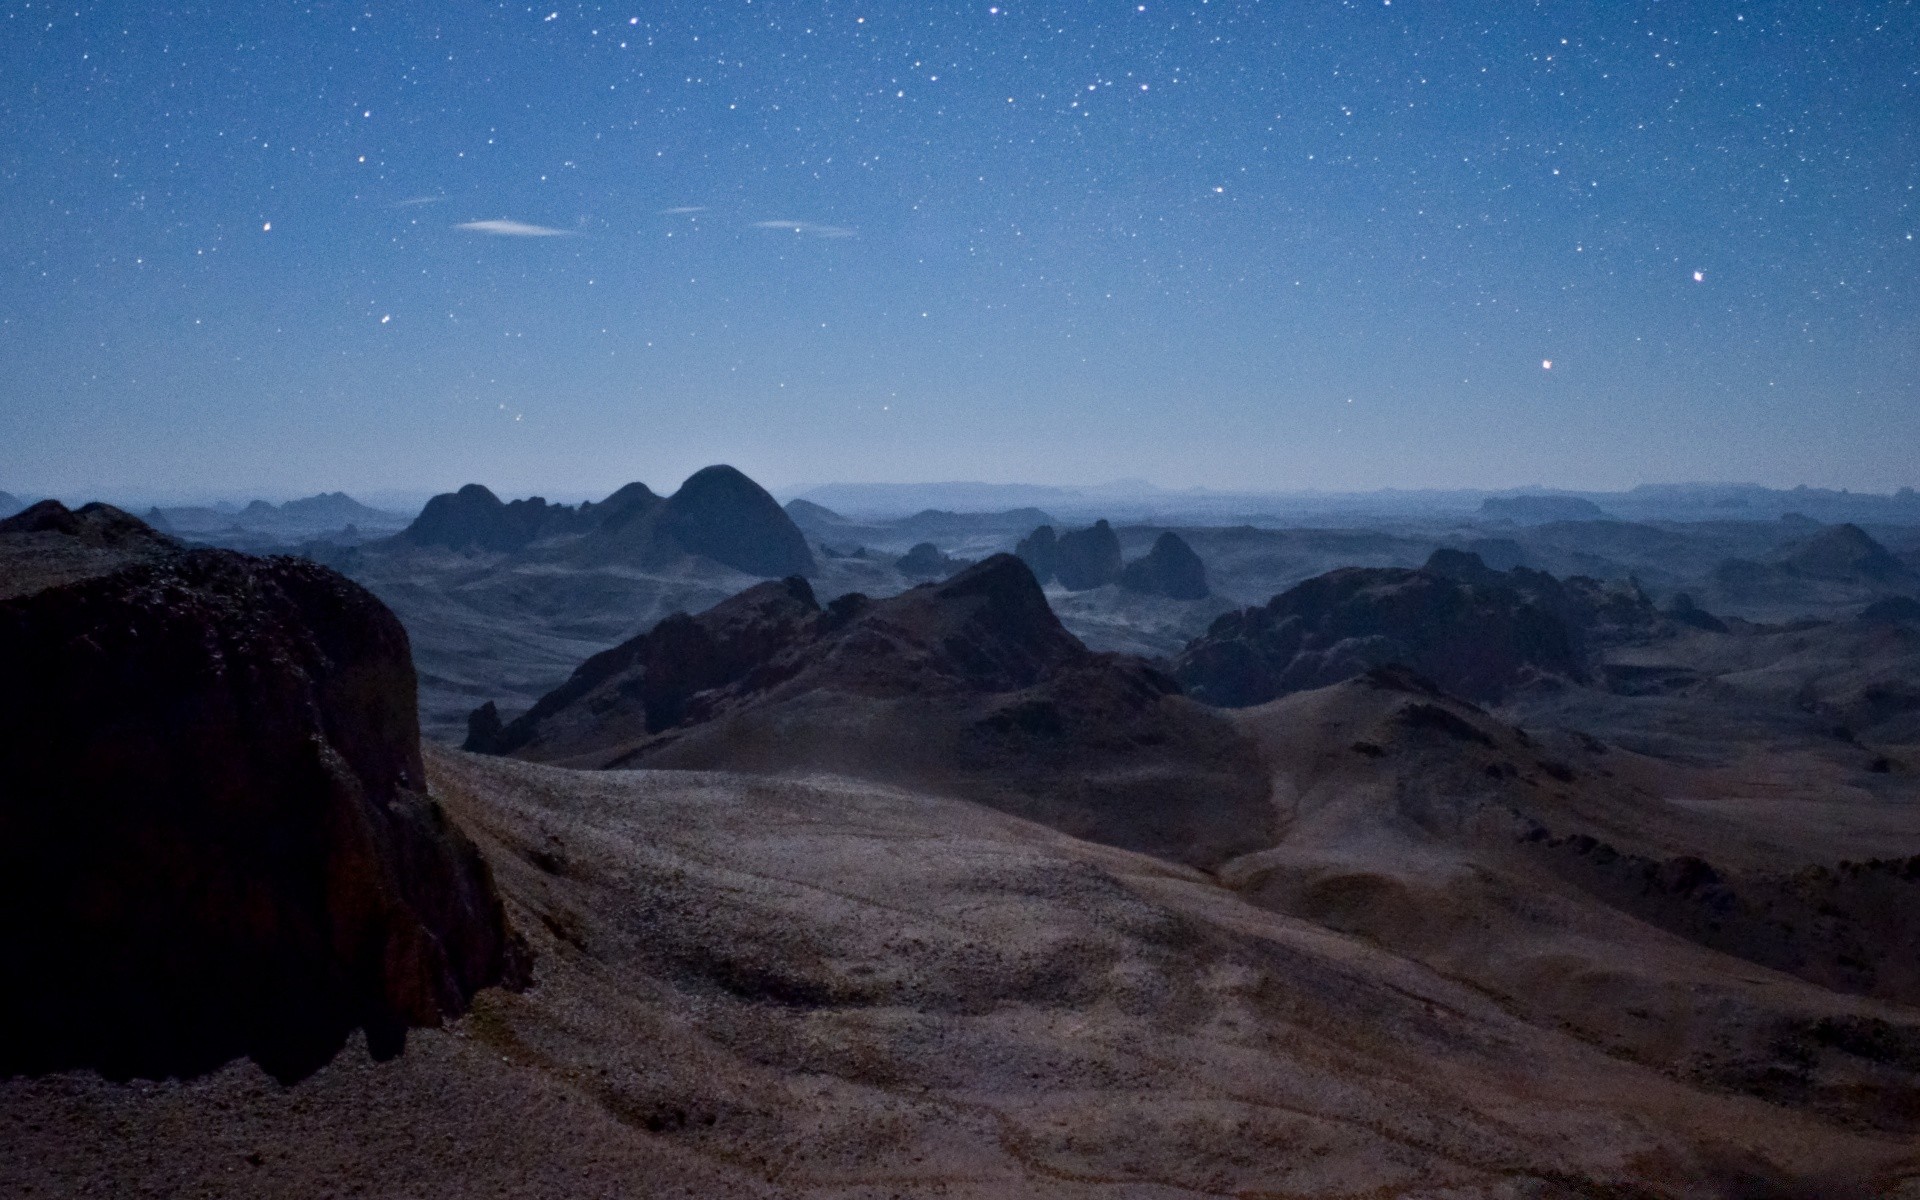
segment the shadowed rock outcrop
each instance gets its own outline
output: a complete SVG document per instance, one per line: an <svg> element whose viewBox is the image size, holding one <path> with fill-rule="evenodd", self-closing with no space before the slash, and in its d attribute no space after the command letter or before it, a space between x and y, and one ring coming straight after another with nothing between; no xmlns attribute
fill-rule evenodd
<svg viewBox="0 0 1920 1200"><path fill-rule="evenodd" d="M944 578L972 564L972 560L956 559L947 555L931 542L922 542L915 545L895 562L896 568L909 578L920 579L931 579Z"/></svg>
<svg viewBox="0 0 1920 1200"><path fill-rule="evenodd" d="M1591 639L1651 626L1658 616L1640 591L1577 578L1565 581L1525 568L1496 573L1472 553L1441 549L1421 569L1345 568L1311 579L1257 607L1223 615L1174 661L1174 673L1197 699L1230 707L1258 704L1283 695L1340 682L1378 666L1397 664L1416 670L1455 694L1488 701L1527 676L1544 673L1582 681L1587 675L1586 646Z"/></svg>
<svg viewBox="0 0 1920 1200"><path fill-rule="evenodd" d="M701 556L744 573L771 577L811 573L816 567L801 530L767 492L739 471L723 464L695 472L674 495L663 499L640 482L627 484L601 502L572 506L549 504L541 498L504 503L478 483L433 498L397 542L462 550L539 553L576 563L622 562L651 568L685 555Z"/></svg>
<svg viewBox="0 0 1920 1200"><path fill-rule="evenodd" d="M1172 532L1163 532L1147 555L1125 565L1118 581L1126 590L1183 600L1205 599L1210 593L1204 563L1185 541Z"/></svg>
<svg viewBox="0 0 1920 1200"><path fill-rule="evenodd" d="M1900 583L1914 579L1915 574L1865 531L1852 524L1839 524L1824 529L1782 557L1780 566L1806 578L1844 582L1861 582L1877 584Z"/></svg>
<svg viewBox="0 0 1920 1200"><path fill-rule="evenodd" d="M433 496L413 523L398 537L413 544L459 550L514 551L540 538L577 529L580 523L575 509L562 505L550 505L540 497L503 503L492 491L480 484L468 484L456 492Z"/></svg>
<svg viewBox="0 0 1920 1200"><path fill-rule="evenodd" d="M1182 697L1177 683L1141 658L1091 652L1059 624L1031 572L1015 556L1000 554L940 582L877 601L852 593L822 608L800 578L761 584L697 616L676 615L635 639L586 661L568 682L498 732L492 748L532 760L587 767L645 766L758 771L824 770L938 788L1099 840L1203 864L1257 844L1271 825L1265 776L1251 747L1224 719Z"/></svg>
<svg viewBox="0 0 1920 1200"><path fill-rule="evenodd" d="M1607 514L1591 501L1581 497L1562 495L1521 495L1506 497L1489 497L1482 502L1480 514L1487 519L1509 521L1519 524L1542 524L1561 521L1606 520Z"/></svg>
<svg viewBox="0 0 1920 1200"><path fill-rule="evenodd" d="M1118 581L1122 568L1122 553L1118 537L1104 518L1089 528L1070 532L1059 537L1055 545L1055 577L1067 590L1082 591L1107 585Z"/></svg>
<svg viewBox="0 0 1920 1200"><path fill-rule="evenodd" d="M14 583L0 611L0 897L0 947L11 981L0 993L0 1075L88 1067L113 1075L193 1075L245 1054L284 1080L324 1064L359 1027L377 1056L399 1053L407 1030L461 1013L475 990L509 974L514 956L500 904L480 856L425 792L407 636L389 610L359 586L313 563L208 550L181 552L119 510L94 505L75 513L41 508L0 525L0 572ZM84 550L90 537L105 552L57 559L50 538Z"/></svg>
<svg viewBox="0 0 1920 1200"><path fill-rule="evenodd" d="M1038 582L1043 585L1054 580L1057 563L1057 543L1055 531L1051 525L1041 525L1018 542L1015 553L1028 567Z"/></svg>
<svg viewBox="0 0 1920 1200"><path fill-rule="evenodd" d="M704 468L688 478L663 507L661 529L689 553L704 555L746 573L765 576L807 575L815 571L815 562L800 530L766 490L731 466L719 465Z"/></svg>

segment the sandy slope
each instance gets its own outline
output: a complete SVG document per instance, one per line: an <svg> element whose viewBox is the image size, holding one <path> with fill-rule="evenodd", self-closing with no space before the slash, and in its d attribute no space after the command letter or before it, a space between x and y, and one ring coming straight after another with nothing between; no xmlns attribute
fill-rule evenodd
<svg viewBox="0 0 1920 1200"><path fill-rule="evenodd" d="M1699 1196L1919 1194L1920 1149L1911 1138L1706 1088L1516 1016L1500 996L1359 939L1256 907L1197 872L1081 841L963 802L831 779L787 780L675 772L584 773L432 751L434 790L488 853L512 915L539 953L536 985L524 994L484 993L473 1015L449 1030L417 1035L401 1060L375 1066L354 1051L290 1090L243 1064L191 1083L113 1085L85 1075L0 1083L0 1194L526 1196Z"/></svg>

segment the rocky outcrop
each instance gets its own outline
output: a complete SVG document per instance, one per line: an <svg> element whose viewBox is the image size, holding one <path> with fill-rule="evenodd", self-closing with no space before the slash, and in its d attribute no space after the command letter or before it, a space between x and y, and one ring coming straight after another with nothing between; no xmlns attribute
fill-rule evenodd
<svg viewBox="0 0 1920 1200"><path fill-rule="evenodd" d="M1205 599L1210 593L1204 563L1183 539L1169 531L1161 534L1147 555L1128 564L1122 569L1119 580L1121 587L1127 590L1181 600Z"/></svg>
<svg viewBox="0 0 1920 1200"><path fill-rule="evenodd" d="M931 542L923 542L915 545L904 555L895 561L896 569L909 578L922 580L945 578L972 564L970 560L956 559L947 555Z"/></svg>
<svg viewBox="0 0 1920 1200"><path fill-rule="evenodd" d="M1902 595L1889 597L1871 604L1862 609L1856 619L1863 623L1874 624L1920 623L1920 598Z"/></svg>
<svg viewBox="0 0 1920 1200"><path fill-rule="evenodd" d="M1070 532L1059 537L1055 549L1055 577L1067 590L1077 591L1088 590L1117 582L1122 568L1122 553L1118 537L1104 518L1089 528Z"/></svg>
<svg viewBox="0 0 1920 1200"><path fill-rule="evenodd" d="M1261 606L1223 615L1175 659L1173 671L1194 697L1230 708L1259 704L1279 696L1340 682L1378 666L1398 663L1432 679L1449 692L1478 700L1494 700L1513 684L1539 674L1586 679L1588 644L1651 627L1659 620L1648 599L1635 588L1608 587L1580 578L1565 581L1523 568L1497 573L1467 551L1441 550L1422 569L1345 568L1308 580Z"/></svg>
<svg viewBox="0 0 1920 1200"><path fill-rule="evenodd" d="M1257 845L1270 827L1266 776L1252 747L1224 719L1180 696L1178 684L1141 658L1091 652L1060 625L1032 574L1018 558L1001 553L948 579L879 600L848 594L821 608L803 578L759 585L697 616L678 616L582 665L570 680L502 730L494 747L527 759L583 767L649 766L756 771L821 770L940 788L1091 838L1206 864Z"/></svg>
<svg viewBox="0 0 1920 1200"><path fill-rule="evenodd" d="M817 568L801 531L768 492L735 468L719 464L696 471L666 503L661 516L661 531L688 553L702 555L749 574L765 576L809 575Z"/></svg>
<svg viewBox="0 0 1920 1200"><path fill-rule="evenodd" d="M1825 528L1781 558L1779 565L1804 578L1849 583L1896 584L1914 580L1914 573L1865 531L1852 524L1840 524Z"/></svg>
<svg viewBox="0 0 1920 1200"><path fill-rule="evenodd" d="M1541 524L1565 521L1591 521L1607 519L1607 513L1591 501L1580 497L1564 495L1520 495L1505 497L1489 497L1482 502L1479 515L1490 520L1502 520L1520 524Z"/></svg>
<svg viewBox="0 0 1920 1200"><path fill-rule="evenodd" d="M814 572L814 559L799 528L764 489L733 467L721 465L695 472L673 496L663 499L640 482L627 484L604 500L575 507L547 503L541 497L504 503L478 483L435 497L397 541L416 545L506 553L538 549L577 562L598 563L615 561L653 567L683 555L701 556L744 573L771 577Z"/></svg>
<svg viewBox="0 0 1920 1200"><path fill-rule="evenodd" d="M10 984L0 991L0 1074L90 1067L115 1076L195 1074L245 1054L284 1080L322 1065L360 1028L376 1056L399 1053L408 1027L435 1024L462 1011L476 989L511 975L515 952L485 864L424 789L408 637L376 598L336 573L300 559L261 559L219 550L180 551L124 513L92 505L76 513L42 508L0 526L0 576L32 578L0 599L0 929ZM48 539L117 542L43 572Z"/></svg>
<svg viewBox="0 0 1920 1200"><path fill-rule="evenodd" d="M457 492L438 495L429 500L418 518L397 537L412 544L464 551L510 552L524 547L538 539L579 528L578 514L570 506L550 505L540 497L504 503L484 485L468 484Z"/></svg>
<svg viewBox="0 0 1920 1200"><path fill-rule="evenodd" d="M1057 544L1055 531L1051 525L1041 525L1017 543L1015 553L1027 566L1038 582L1043 585L1054 580L1057 564Z"/></svg>

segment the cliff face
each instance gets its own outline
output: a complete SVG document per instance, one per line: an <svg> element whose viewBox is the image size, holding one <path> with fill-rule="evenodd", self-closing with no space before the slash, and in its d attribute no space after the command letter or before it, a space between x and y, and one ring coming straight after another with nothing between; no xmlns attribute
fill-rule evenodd
<svg viewBox="0 0 1920 1200"><path fill-rule="evenodd" d="M408 639L392 613L359 586L313 563L208 550L124 556L0 601L0 944L13 983L0 991L0 1074L92 1067L113 1075L192 1075L244 1054L285 1080L318 1068L362 1027L376 1056L400 1052L408 1026L432 1025L463 1011L474 990L511 974L515 955L490 875L473 847L425 793ZM49 540L40 529L0 528L0 568Z"/></svg>

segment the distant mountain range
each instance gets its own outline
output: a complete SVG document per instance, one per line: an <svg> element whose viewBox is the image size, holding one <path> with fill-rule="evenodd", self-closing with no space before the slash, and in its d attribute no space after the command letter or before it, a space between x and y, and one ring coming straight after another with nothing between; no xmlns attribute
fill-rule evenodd
<svg viewBox="0 0 1920 1200"><path fill-rule="evenodd" d="M1539 488L1487 490L1389 489L1363 492L1171 490L1136 480L1083 487L955 482L921 484L833 483L788 493L793 500L823 507L856 522L898 518L927 510L973 513L1032 507L1069 519L1156 520L1211 524L1272 521L1321 523L1328 519L1457 517L1510 520L1524 524L1555 520L1772 520L1795 513L1823 522L1920 522L1920 498L1911 487L1888 494L1804 487L1782 489L1750 484L1650 484L1619 492L1585 492Z"/></svg>

